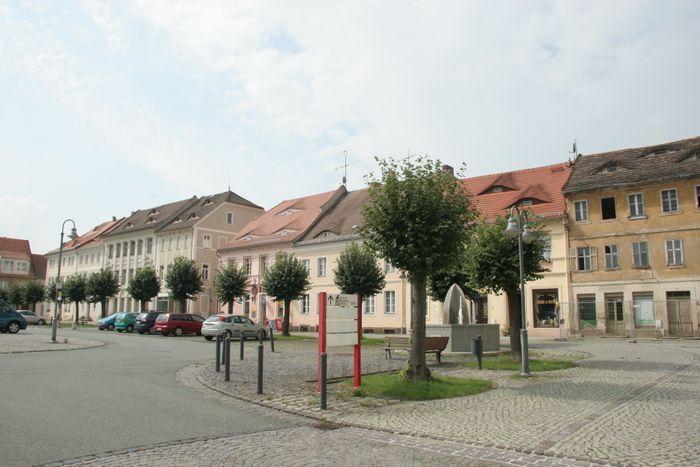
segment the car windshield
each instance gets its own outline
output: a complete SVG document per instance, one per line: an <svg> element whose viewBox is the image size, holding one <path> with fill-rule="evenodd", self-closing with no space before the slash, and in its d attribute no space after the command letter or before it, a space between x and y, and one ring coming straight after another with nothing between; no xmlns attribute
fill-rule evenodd
<svg viewBox="0 0 700 467"><path fill-rule="evenodd" d="M219 321L221 316L222 315L213 315L215 316L211 316L204 321L209 322Z"/></svg>
<svg viewBox="0 0 700 467"><path fill-rule="evenodd" d="M169 314L167 313L162 313L157 317L156 321L167 321L169 316Z"/></svg>
<svg viewBox="0 0 700 467"><path fill-rule="evenodd" d="M148 313L142 313L140 314L139 314L137 318L140 320L146 319L148 315Z"/></svg>

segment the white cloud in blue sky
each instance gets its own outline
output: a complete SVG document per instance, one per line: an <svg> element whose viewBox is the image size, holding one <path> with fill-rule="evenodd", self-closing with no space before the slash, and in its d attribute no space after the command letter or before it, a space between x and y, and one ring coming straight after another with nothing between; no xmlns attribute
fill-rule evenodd
<svg viewBox="0 0 700 467"><path fill-rule="evenodd" d="M80 233L113 216L188 197L225 191L230 176L232 190L268 209L281 200L336 188L341 179L342 151L349 150L349 189L361 188L364 176L374 168L373 157L427 152L456 167L465 161L469 176L518 169L564 161L575 138L584 154L698 136L700 3L693 1L551 1L416 1L296 2L135 0L130 1L0 1L0 173L0 235L30 239L35 252L55 248L62 219L75 218Z"/></svg>

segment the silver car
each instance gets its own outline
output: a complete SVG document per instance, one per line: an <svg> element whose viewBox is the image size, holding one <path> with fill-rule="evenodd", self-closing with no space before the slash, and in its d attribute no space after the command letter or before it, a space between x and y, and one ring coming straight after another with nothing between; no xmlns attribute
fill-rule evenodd
<svg viewBox="0 0 700 467"><path fill-rule="evenodd" d="M250 337L257 338L260 332L265 339L267 332L265 327L255 323L245 316L233 315L216 315L210 317L204 321L201 329L201 333L206 340L211 340L219 334L230 337L240 337L240 333L243 332L246 338Z"/></svg>
<svg viewBox="0 0 700 467"><path fill-rule="evenodd" d="M45 324L45 320L42 318L38 316L33 312L28 310L17 310L19 313L23 315L26 320L28 324L43 325Z"/></svg>

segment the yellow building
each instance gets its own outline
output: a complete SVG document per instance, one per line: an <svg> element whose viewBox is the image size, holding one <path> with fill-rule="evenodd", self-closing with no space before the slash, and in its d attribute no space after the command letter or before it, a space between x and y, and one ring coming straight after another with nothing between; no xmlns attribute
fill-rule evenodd
<svg viewBox="0 0 700 467"><path fill-rule="evenodd" d="M700 245L700 137L654 146L577 157L572 175L563 190L567 201L571 292L572 302L568 308L574 318L573 329L580 333L626 335L670 336L699 336L698 315L700 295L700 256L696 254Z"/></svg>

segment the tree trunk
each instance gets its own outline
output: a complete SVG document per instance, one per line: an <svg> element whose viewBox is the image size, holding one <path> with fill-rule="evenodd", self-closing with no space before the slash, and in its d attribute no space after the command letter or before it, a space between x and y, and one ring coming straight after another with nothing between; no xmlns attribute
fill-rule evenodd
<svg viewBox="0 0 700 467"><path fill-rule="evenodd" d="M233 299L231 299L228 303L228 314L231 315L233 314Z"/></svg>
<svg viewBox="0 0 700 467"><path fill-rule="evenodd" d="M75 317L74 322L77 323L79 319L79 302L76 301L75 304L76 304Z"/></svg>
<svg viewBox="0 0 700 467"><path fill-rule="evenodd" d="M145 312L146 310L146 300L141 300L141 312Z"/></svg>
<svg viewBox="0 0 700 467"><path fill-rule="evenodd" d="M406 379L410 379L428 381L432 380L430 371L427 367L425 353L425 339L426 325L425 325L427 306L427 294L426 290L427 280L425 274L413 274L411 281L411 307L412 339L409 365L406 374Z"/></svg>
<svg viewBox="0 0 700 467"><path fill-rule="evenodd" d="M289 328L290 326L290 300L284 300L284 309L283 326L282 332L283 336L290 336Z"/></svg>
<svg viewBox="0 0 700 467"><path fill-rule="evenodd" d="M521 317L521 304L520 295L517 290L506 291L508 302L508 311L510 326L510 344L511 348L510 352L512 360L520 360L521 356L521 341L520 337Z"/></svg>
<svg viewBox="0 0 700 467"><path fill-rule="evenodd" d="M179 312L182 313L186 313L186 298L179 300L179 305L180 309Z"/></svg>
<svg viewBox="0 0 700 467"><path fill-rule="evenodd" d="M101 301L101 318L105 318L106 317L106 313L107 299L105 298L104 297Z"/></svg>

